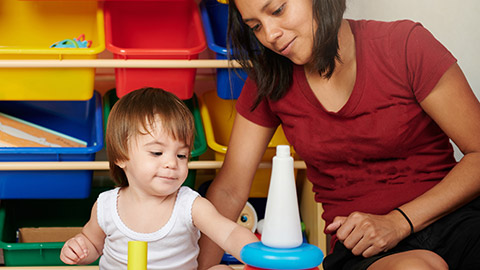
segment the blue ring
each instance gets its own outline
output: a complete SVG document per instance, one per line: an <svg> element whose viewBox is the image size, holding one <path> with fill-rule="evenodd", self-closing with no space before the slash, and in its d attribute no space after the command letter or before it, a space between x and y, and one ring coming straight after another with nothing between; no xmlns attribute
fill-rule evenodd
<svg viewBox="0 0 480 270"><path fill-rule="evenodd" d="M248 265L259 268L274 269L310 269L319 266L323 260L323 252L317 247L308 243L304 243L298 247L285 249L283 248L274 248L266 246L261 242L256 242L247 245L242 249L240 255L242 260Z"/></svg>

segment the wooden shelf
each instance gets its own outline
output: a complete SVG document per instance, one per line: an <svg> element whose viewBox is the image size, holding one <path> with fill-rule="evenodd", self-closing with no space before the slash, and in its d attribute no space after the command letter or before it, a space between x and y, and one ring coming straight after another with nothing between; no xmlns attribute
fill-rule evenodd
<svg viewBox="0 0 480 270"><path fill-rule="evenodd" d="M208 59L188 60L135 60L107 59L74 60L73 60L0 60L0 68L241 68L240 64L236 61Z"/></svg>
<svg viewBox="0 0 480 270"><path fill-rule="evenodd" d="M109 170L109 161L60 161L58 162L0 162L0 171L25 170ZM221 168L223 161L206 161L192 161L188 163L189 169L217 169ZM306 169L305 161L294 161L294 168L299 169ZM271 168L271 162L261 162L258 168L262 169L265 168Z"/></svg>

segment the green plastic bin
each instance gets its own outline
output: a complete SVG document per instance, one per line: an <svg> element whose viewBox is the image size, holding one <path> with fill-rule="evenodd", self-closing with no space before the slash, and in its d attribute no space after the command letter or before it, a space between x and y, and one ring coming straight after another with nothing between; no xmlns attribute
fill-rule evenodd
<svg viewBox="0 0 480 270"><path fill-rule="evenodd" d="M10 200L2 200L0 210L0 229L1 237L0 246L3 250L4 260L5 266L62 266L66 265L59 258L64 242L22 243L17 243L17 229L24 227L83 227L90 217L91 209L99 193L109 188L93 188L90 198L84 199L40 199ZM98 261L92 264L98 264Z"/></svg>
<svg viewBox="0 0 480 270"><path fill-rule="evenodd" d="M183 100L187 106L191 111L194 117L196 132L194 141L194 145L193 149L191 153L191 161L198 160L199 156L206 152L207 148L208 148L206 140L204 128L202 120L200 113L199 104L195 93L191 99ZM103 101L104 130L106 135L106 128L108 120L108 117L112 108L115 103L119 99L116 93L116 89L111 89L104 94ZM194 189L195 185L196 175L196 170L191 169L183 185Z"/></svg>

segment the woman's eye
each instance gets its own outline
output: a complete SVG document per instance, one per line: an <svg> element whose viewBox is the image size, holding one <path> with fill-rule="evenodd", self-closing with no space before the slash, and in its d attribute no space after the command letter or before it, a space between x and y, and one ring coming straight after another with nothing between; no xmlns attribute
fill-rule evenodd
<svg viewBox="0 0 480 270"><path fill-rule="evenodd" d="M260 27L260 24L256 24L255 26L251 27L251 30L254 32L258 31Z"/></svg>
<svg viewBox="0 0 480 270"><path fill-rule="evenodd" d="M272 15L280 15L284 9L284 5L281 5L283 6L279 6L281 7L279 8L272 13Z"/></svg>

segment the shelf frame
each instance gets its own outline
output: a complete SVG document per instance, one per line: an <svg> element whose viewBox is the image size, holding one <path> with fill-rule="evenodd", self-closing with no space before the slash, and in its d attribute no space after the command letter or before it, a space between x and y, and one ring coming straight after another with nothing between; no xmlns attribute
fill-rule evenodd
<svg viewBox="0 0 480 270"><path fill-rule="evenodd" d="M154 60L150 59L144 60L137 60L133 59L129 60L115 59L99 59L77 60L62 60L0 60L0 68L241 68L240 64L236 61L208 59L186 60Z"/></svg>

